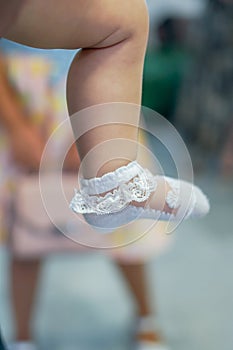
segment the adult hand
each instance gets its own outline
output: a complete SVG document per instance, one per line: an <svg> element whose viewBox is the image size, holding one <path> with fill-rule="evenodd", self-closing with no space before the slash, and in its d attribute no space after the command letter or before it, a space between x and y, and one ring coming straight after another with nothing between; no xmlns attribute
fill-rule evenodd
<svg viewBox="0 0 233 350"><path fill-rule="evenodd" d="M9 133L10 145L13 159L18 165L22 166L25 170L30 171L38 171L43 150L45 143L37 129L29 123L22 123Z"/></svg>

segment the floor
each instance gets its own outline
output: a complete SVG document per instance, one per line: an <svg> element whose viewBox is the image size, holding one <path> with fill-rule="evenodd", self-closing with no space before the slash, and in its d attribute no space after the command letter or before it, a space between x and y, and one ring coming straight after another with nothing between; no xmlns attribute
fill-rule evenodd
<svg viewBox="0 0 233 350"><path fill-rule="evenodd" d="M151 294L151 300L157 310L157 319L171 350L233 350L233 210L233 182L214 177L210 173L196 177L196 182L204 188L210 199L212 210L207 217L199 221L187 221L180 226L173 236L173 243L167 251L152 260L148 266L148 278ZM50 258L44 263L32 327L34 335L41 349L72 350L126 350L130 349L130 342L136 308L125 282L113 262L106 257L96 254L78 256L63 255ZM6 248L0 247L0 318L3 331L7 340L13 339L14 325L8 290L8 278L7 274L8 256Z"/></svg>

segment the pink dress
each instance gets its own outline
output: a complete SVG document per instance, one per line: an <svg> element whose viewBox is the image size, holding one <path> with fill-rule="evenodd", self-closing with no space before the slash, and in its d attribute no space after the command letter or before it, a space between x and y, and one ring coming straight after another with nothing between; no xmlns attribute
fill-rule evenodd
<svg viewBox="0 0 233 350"><path fill-rule="evenodd" d="M26 112L25 115L30 115L31 121L43 134L47 138L60 122L64 120L68 115L65 99L65 86L66 82L65 75L60 73L55 74L59 69L59 62L53 60L45 55L43 55L36 50L35 52L25 53L24 50L15 51L13 47L17 44L11 44L13 49L8 52L1 51L0 45L0 53L4 59L7 69L7 73L9 80L18 94L21 103ZM17 185L17 177L24 171L16 165L11 156L8 141L3 128L0 127L0 184L1 188L0 195L0 242L6 234L6 222L9 199ZM71 133L63 133L59 135L59 141L54 146L54 151L51 157L51 162L55 165L62 153L63 149L70 139Z"/></svg>

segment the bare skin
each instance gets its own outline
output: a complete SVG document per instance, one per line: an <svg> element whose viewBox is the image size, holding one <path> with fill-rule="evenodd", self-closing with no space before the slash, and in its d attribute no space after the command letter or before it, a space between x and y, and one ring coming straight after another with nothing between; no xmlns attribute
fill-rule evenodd
<svg viewBox="0 0 233 350"><path fill-rule="evenodd" d="M32 313L34 305L39 276L42 264L40 259L27 261L13 258L11 264L11 276L12 296L12 300L15 313L16 329L16 339L19 341L31 341L31 330L30 328ZM118 262L117 264L119 267L134 296L138 306L138 317L145 317L153 314L153 310L151 310L148 299L147 290L148 290L145 273L145 264L136 264L131 265ZM136 335L139 340L155 342L161 342L161 335L150 329L147 331L141 332Z"/></svg>
<svg viewBox="0 0 233 350"><path fill-rule="evenodd" d="M4 60L0 58L0 123L4 126L9 137L12 154L16 163L22 167L27 171L36 171L39 169L40 159L43 149L46 140L40 134L33 124L30 123L30 116L25 115L25 111L23 110L18 98L17 92L13 90L8 80ZM19 341L26 341L31 340L31 333L30 324L41 266L41 259L26 261L12 257L11 266L11 277L12 301L15 313L16 331L16 339ZM139 264L133 265L116 262L130 287L138 305L138 313L139 317L151 315L153 311L151 309L148 301L147 290L147 285L145 275L145 268L143 264ZM64 164L65 170L72 171L77 171L79 166L79 160L74 146L72 146L66 157ZM160 339L159 335L149 329L148 332L144 332L137 335L140 340L159 341Z"/></svg>
<svg viewBox="0 0 233 350"><path fill-rule="evenodd" d="M40 273L41 261L39 260L30 261L24 260L20 260L13 258L11 265L11 276L12 298L13 307L14 307L16 326L16 339L19 341L26 341L31 339L31 330L30 328L32 312L37 286L39 274Z"/></svg>
<svg viewBox="0 0 233 350"><path fill-rule="evenodd" d="M140 105L141 101L142 79L143 64L148 34L148 15L144 0L70 0L67 7L67 1L45 0L31 0L24 5L17 18L10 18L11 26L4 37L31 46L42 48L58 48L73 49L82 48L72 63L68 79L67 99L70 116L84 108L98 104L116 102L124 102ZM77 141L79 152L82 160L90 149L90 145L94 147L106 139L106 132L109 139L117 139L120 135L129 140L137 141L137 129L138 115L135 115L135 127L128 128L123 125L108 126L95 129ZM100 176L106 172L114 170L118 167L136 158L137 148L136 144L127 155L128 160L125 160L125 149L119 148L118 158L104 164L97 175ZM131 285L141 304L142 313L146 312L141 290L136 292L138 286ZM97 176L87 168L85 172L86 177ZM128 272L124 271L127 277Z"/></svg>
<svg viewBox="0 0 233 350"><path fill-rule="evenodd" d="M126 280L137 302L138 310L138 317L145 317L150 316L154 314L154 312L151 307L149 300L148 291L148 284L146 278L146 273L145 264L141 263L135 264L127 264L118 262L118 265ZM145 341L154 342L156 343L162 341L161 335L152 329L148 329L141 332L137 333L138 340Z"/></svg>
<svg viewBox="0 0 233 350"><path fill-rule="evenodd" d="M0 37L4 35L16 19L18 15L26 0L11 0L7 1L3 0L0 0Z"/></svg>
<svg viewBox="0 0 233 350"><path fill-rule="evenodd" d="M123 102L140 105L141 99L143 66L148 34L148 15L144 0L71 0L68 7L66 1L46 0L30 0L22 9L16 21L7 34L6 38L28 45L43 48L64 48L68 49L81 48L74 59L69 71L67 87L67 102L70 115L94 105L107 104L114 102ZM82 171L85 178L91 178L97 176L101 176L107 172L112 171L136 159L137 155L138 121L139 115L136 110L133 120L133 126L124 125L133 118L128 113L127 108L120 113L124 115L124 124L122 124L122 117L115 113L113 108L113 117L109 115L109 110L103 110L102 114L106 114L106 119L116 123L93 128L81 136L77 141L78 149L81 161L86 158ZM156 192L155 199L151 195L150 204L154 209L171 211L165 204L165 194L170 188L165 182L161 180L161 185ZM82 118L71 124L76 136L83 122ZM112 147L100 147L107 140L111 140ZM102 159L101 167L96 165ZM136 203L143 207L146 203ZM40 25L43 17L43 26Z"/></svg>
<svg viewBox="0 0 233 350"><path fill-rule="evenodd" d="M17 91L13 89L8 80L6 64L0 54L0 124L5 130L8 137L10 149L14 162L26 172L37 172L39 169L40 161L46 140L39 132L37 128L30 122L30 116L26 115L18 97ZM37 259L28 261L23 259L17 259L13 254L10 266L11 272L11 279L12 301L14 309L16 328L16 339L20 341L30 340L31 336L30 327L30 323L41 264L41 259ZM71 147L64 162L64 171L78 171L79 161L75 147Z"/></svg>
<svg viewBox="0 0 233 350"><path fill-rule="evenodd" d="M148 15L144 0L93 0L89 1L83 0L71 0L67 7L67 1L43 0L31 0L25 4L13 26L7 33L6 38L31 46L43 48L62 48L71 49L82 48L72 63L68 79L67 100L70 115L84 108L98 104L116 102L126 102L140 105L141 101L142 79L142 73L148 33ZM130 140L137 141L137 128L128 128L121 125L97 128L93 133L88 133L77 142L81 160L91 148L105 140L106 131L110 139L117 139L123 133L123 137ZM99 175L112 170L130 161L123 160L125 149L120 149L118 157L119 161L113 159L101 168ZM137 150L136 144L127 158L135 159ZM86 178L96 176L88 168L84 170Z"/></svg>

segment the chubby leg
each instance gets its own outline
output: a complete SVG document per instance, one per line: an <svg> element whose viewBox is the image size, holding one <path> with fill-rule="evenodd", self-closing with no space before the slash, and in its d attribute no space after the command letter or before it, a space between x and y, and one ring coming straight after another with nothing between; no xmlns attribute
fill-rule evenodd
<svg viewBox="0 0 233 350"><path fill-rule="evenodd" d="M98 104L116 102L134 103L140 105L141 99L143 65L148 33L148 15L144 0L76 0L68 1L44 0L30 0L24 7L14 26L6 35L10 39L28 45L43 48L64 48L71 49L82 48L75 58L71 66L68 81L67 99L69 111L71 115L84 108ZM118 139L120 134L122 138L137 141L137 131L138 115L135 115L135 127L127 127L123 125L115 125L97 128L87 133L77 141L79 152L82 159L90 149L105 141L107 133L109 139ZM98 175L108 171L114 170L119 166L127 163L136 158L136 144L130 148L128 155L125 147L120 147L119 154L113 156L111 161L100 169ZM86 177L92 177L96 175L90 169L88 162L84 172ZM74 125L74 135L79 128L80 120ZM127 111L124 122L127 123ZM114 116L114 121L117 122L117 116ZM103 153L100 149L98 153Z"/></svg>
<svg viewBox="0 0 233 350"><path fill-rule="evenodd" d="M136 108L134 114L129 109L127 103L140 105L141 99L143 65L148 33L148 15L144 0L70 0L67 6L67 1L45 0L30 0L23 8L14 26L8 33L7 38L29 45L44 48L82 48L72 63L68 78L67 101L74 133L77 139L78 150L83 164L81 168L85 179L92 179L98 176L97 184L102 183L98 190L95 180L92 187L88 182L87 186L90 196L97 194L103 196L110 191L116 189L122 182L122 168L136 159L139 113ZM149 217L157 219L161 211L166 218L178 213L178 208L181 208L178 220L187 212L190 216L194 208L197 215L208 212L208 203L205 197L197 191L192 197L191 204L186 208L188 200L187 194L195 191L183 184L183 196L179 196L178 184L161 178L148 182L146 174L135 163L130 168L130 174L127 167L126 186L134 178L131 188L125 199L125 190L114 197L110 195L102 206L105 210L100 213L107 214L121 210L125 202L133 204L119 224L116 214L113 218L107 217L107 221L114 219L117 227L125 222L125 217L130 221L142 214L134 211L137 206L144 207L146 200L150 199L150 207L157 212L149 213ZM82 114L76 113L97 104L112 105L111 109L103 107L102 112L95 114L93 119L89 118L87 130L80 136L79 132L88 119L88 110ZM86 206L85 200L78 195L71 207L77 212L81 212ZM111 187L101 176L115 171L119 171L111 177ZM91 203L87 213L95 212L98 202L88 197ZM101 220L95 218L88 221L95 226L101 226L105 219L102 214ZM125 107L119 114L114 102L121 102ZM98 118L104 118L106 125L96 126ZM203 202L203 208L199 209L199 202ZM132 187L135 191L132 197ZM119 202L115 204L116 197Z"/></svg>

